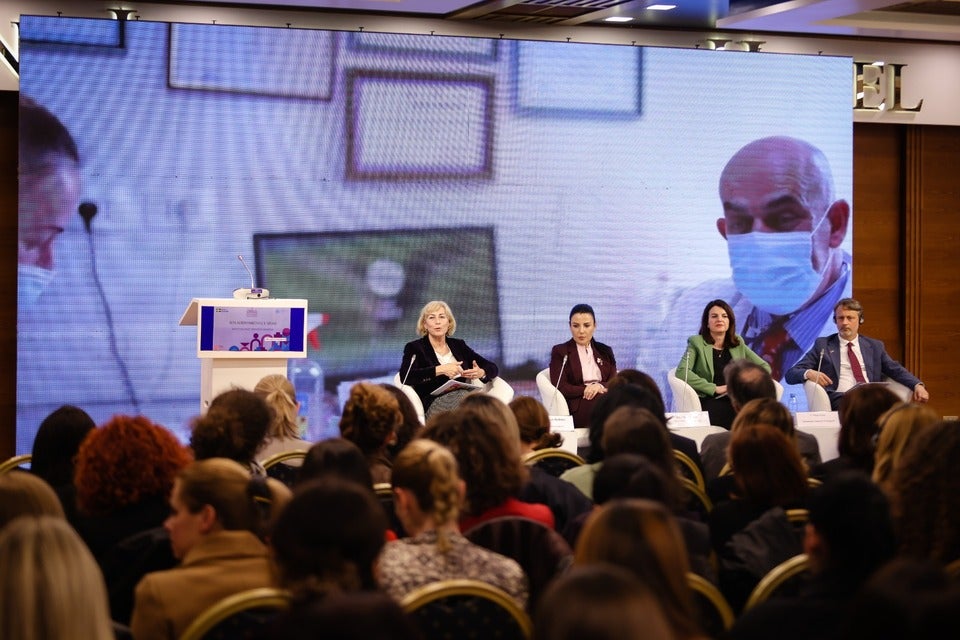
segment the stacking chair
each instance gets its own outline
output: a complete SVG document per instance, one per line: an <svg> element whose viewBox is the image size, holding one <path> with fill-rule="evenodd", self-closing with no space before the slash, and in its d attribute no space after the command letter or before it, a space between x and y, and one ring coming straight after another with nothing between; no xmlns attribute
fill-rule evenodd
<svg viewBox="0 0 960 640"><path fill-rule="evenodd" d="M425 640L485 640L495 638L499 640L528 640L532 634L532 625L529 615L503 590L478 580L455 579L440 581L426 585L406 595L401 602L401 606L417 623Z"/></svg>
<svg viewBox="0 0 960 640"><path fill-rule="evenodd" d="M693 481L681 475L679 480L687 495L687 507L698 514L703 522L706 522L709 514L713 507L713 503L702 488Z"/></svg>
<svg viewBox="0 0 960 640"><path fill-rule="evenodd" d="M525 456L523 461L526 466L536 466L553 476L558 477L566 471L572 468L586 464L586 461L578 455L562 449L556 448L547 448L535 451Z"/></svg>
<svg viewBox="0 0 960 640"><path fill-rule="evenodd" d="M0 463L0 473L5 473L20 467L31 462L32 458L32 454L22 454L24 455L15 456L7 459Z"/></svg>
<svg viewBox="0 0 960 640"><path fill-rule="evenodd" d="M800 586L809 574L809 560L805 554L799 554L783 562L770 571L764 576L753 590L744 606L744 612L775 595L796 595Z"/></svg>
<svg viewBox="0 0 960 640"><path fill-rule="evenodd" d="M701 471L693 460L688 455L674 448L673 452L676 459L679 464L678 470L681 476L690 480L696 484L701 490L706 491L706 486L705 481Z"/></svg>
<svg viewBox="0 0 960 640"><path fill-rule="evenodd" d="M259 588L242 592L226 597L201 613L181 635L179 640L253 640L260 637L266 637L263 630L277 614L289 607L290 596L288 592L273 588Z"/></svg>
<svg viewBox="0 0 960 640"><path fill-rule="evenodd" d="M701 576L689 571L686 575L687 582L693 593L699 623L701 628L708 637L718 638L731 628L735 618L733 610L719 589Z"/></svg>
<svg viewBox="0 0 960 640"><path fill-rule="evenodd" d="M277 479L292 488L296 481L299 474L299 467L288 464L285 461L296 459L302 459L307 455L307 450L298 450L277 453L260 462L268 476Z"/></svg>

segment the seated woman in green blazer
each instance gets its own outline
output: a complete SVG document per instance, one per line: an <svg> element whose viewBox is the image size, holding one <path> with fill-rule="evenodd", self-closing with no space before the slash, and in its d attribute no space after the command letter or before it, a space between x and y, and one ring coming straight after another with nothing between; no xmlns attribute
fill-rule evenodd
<svg viewBox="0 0 960 640"><path fill-rule="evenodd" d="M699 333L688 338L686 350L676 370L676 377L685 381L696 391L700 399L702 409L709 413L711 424L730 429L735 413L728 397L724 371L725 366L735 359L746 358L760 365L769 372L771 367L748 347L741 336L736 334L735 317L733 310L727 302L718 299L708 302L703 311Z"/></svg>

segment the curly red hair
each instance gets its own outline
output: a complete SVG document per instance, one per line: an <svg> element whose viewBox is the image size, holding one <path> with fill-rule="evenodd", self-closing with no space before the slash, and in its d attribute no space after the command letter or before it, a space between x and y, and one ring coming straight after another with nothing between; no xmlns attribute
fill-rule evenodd
<svg viewBox="0 0 960 640"><path fill-rule="evenodd" d="M78 452L74 478L76 487L77 507L85 515L104 515L154 497L166 497L170 493L176 474L193 460L191 453L170 431L142 416L116 415L102 426L91 431L84 440Z"/></svg>

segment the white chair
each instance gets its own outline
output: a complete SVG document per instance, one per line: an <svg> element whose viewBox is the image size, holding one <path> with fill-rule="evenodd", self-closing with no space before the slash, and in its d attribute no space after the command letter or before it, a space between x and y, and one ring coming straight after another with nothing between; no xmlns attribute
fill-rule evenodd
<svg viewBox="0 0 960 640"><path fill-rule="evenodd" d="M489 382L484 384L476 380L472 383L486 393L500 400L506 404L510 402L514 396L514 389L505 381L501 377L496 377ZM421 400L411 385L402 384L400 375L398 373L394 376L392 384L402 390L408 398L416 411L421 423L425 423L425 411Z"/></svg>
<svg viewBox="0 0 960 640"><path fill-rule="evenodd" d="M825 389L820 385L807 379L803 384L804 391L806 396L809 411L832 411L830 399ZM913 391L907 387L885 376L882 381L888 386L888 388L899 396L903 402L909 402L913 396Z"/></svg>
<svg viewBox="0 0 960 640"><path fill-rule="evenodd" d="M699 397L694 389L686 382L676 376L676 367L668 371L668 381L673 395L673 399L674 412L702 411ZM780 401L784 391L782 384L774 379L774 384L776 391L776 399Z"/></svg>
<svg viewBox="0 0 960 640"><path fill-rule="evenodd" d="M548 414L552 416L566 416L570 415L569 407L565 398L551 381L549 367L540 371L536 376L536 382L541 399L542 404L546 407Z"/></svg>

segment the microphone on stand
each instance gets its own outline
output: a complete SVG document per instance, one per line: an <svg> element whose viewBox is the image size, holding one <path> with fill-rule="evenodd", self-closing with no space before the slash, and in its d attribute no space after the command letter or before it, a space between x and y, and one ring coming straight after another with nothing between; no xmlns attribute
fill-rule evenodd
<svg viewBox="0 0 960 640"><path fill-rule="evenodd" d="M818 366L816 372L817 373L816 384L819 384L820 374L824 352L824 349L821 349L818 362Z"/></svg>
<svg viewBox="0 0 960 640"><path fill-rule="evenodd" d="M562 362L561 369L559 370L558 377L555 384L555 391L553 397L551 400L550 410L551 408L551 412L555 406L556 397L559 390L559 383L562 378L562 374L566 363L568 359L568 355L564 355Z"/></svg>
<svg viewBox="0 0 960 640"><path fill-rule="evenodd" d="M405 385L413 365L416 359L416 354L412 354L411 361L401 383L401 386Z"/></svg>
<svg viewBox="0 0 960 640"><path fill-rule="evenodd" d="M241 254L238 254L237 257L248 273L250 277L251 286L249 289L239 288L234 290L233 295L235 299L264 299L269 298L269 290L256 287L255 280L253 274Z"/></svg>
<svg viewBox="0 0 960 640"><path fill-rule="evenodd" d="M688 350L685 354L685 370L684 383L687 384L688 375L689 371L689 357L690 353Z"/></svg>

